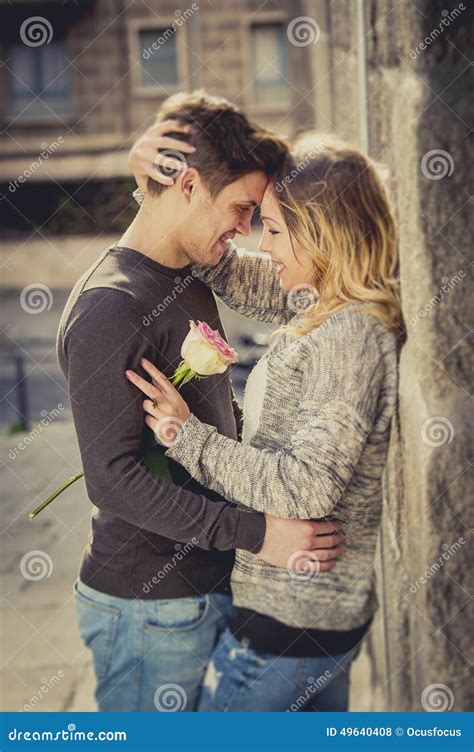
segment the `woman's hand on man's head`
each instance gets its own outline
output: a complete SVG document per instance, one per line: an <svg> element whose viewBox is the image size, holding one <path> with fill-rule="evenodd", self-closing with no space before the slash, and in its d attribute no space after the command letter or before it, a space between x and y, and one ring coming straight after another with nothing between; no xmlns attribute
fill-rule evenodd
<svg viewBox="0 0 474 752"><path fill-rule="evenodd" d="M134 177L141 191L146 192L149 177L162 184L168 186L173 185L176 177L186 168L187 163L178 155L195 152L195 147L183 141L164 135L173 132L188 134L193 133L193 126L189 124L184 124L176 120L166 120L157 123L147 129L143 135L137 140L130 151L128 159L128 166ZM164 168L172 172L175 176L164 174L160 168Z"/></svg>

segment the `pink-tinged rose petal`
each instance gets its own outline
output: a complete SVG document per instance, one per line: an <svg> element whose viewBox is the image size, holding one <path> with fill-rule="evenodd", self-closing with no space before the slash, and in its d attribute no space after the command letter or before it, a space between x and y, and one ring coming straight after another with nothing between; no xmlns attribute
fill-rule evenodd
<svg viewBox="0 0 474 752"><path fill-rule="evenodd" d="M238 355L236 351L228 345L217 330L212 330L210 326L205 322L198 321L197 329L209 343L217 349L223 358L224 358L230 363L234 363L238 361Z"/></svg>

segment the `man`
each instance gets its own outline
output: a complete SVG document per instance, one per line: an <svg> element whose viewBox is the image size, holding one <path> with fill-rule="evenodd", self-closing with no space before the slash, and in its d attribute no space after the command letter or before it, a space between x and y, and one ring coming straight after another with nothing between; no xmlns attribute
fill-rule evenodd
<svg viewBox="0 0 474 752"><path fill-rule="evenodd" d="M58 357L67 379L89 497L93 503L91 539L83 555L76 592L79 629L86 645L92 650L97 683L96 698L101 711L194 710L206 663L231 611L229 580L235 548L250 550L275 566L286 567L292 553L322 547L315 535L334 532L320 558L336 558L340 538L333 524L283 520L241 509L200 486L178 465L169 461L172 484L149 471L144 460L155 439L144 423L141 396L124 376L127 369L139 369L144 357L171 374L181 359L179 350L189 330L189 320L203 320L225 336L212 293L192 273L190 262L216 265L234 233L249 234L252 212L261 199L268 179L286 153L283 141L254 125L229 102L198 93L171 97L160 110L159 119L179 118L193 125L180 134L199 145L195 152L183 142L180 153L187 154L188 165L168 188L149 178L144 204L118 244L109 248L75 285L63 314L58 337ZM237 438L239 417L228 372L184 385L182 393L194 414L229 437ZM163 126L175 132L176 122ZM332 561L324 561L321 568L331 568Z"/></svg>

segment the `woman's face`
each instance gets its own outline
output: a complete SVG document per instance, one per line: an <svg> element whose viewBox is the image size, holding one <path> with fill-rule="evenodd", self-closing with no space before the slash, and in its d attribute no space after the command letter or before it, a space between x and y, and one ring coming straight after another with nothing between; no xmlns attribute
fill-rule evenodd
<svg viewBox="0 0 474 752"><path fill-rule="evenodd" d="M279 279L281 288L286 291L290 290L298 285L313 286L314 266L312 259L294 238L292 244L290 234L284 220L277 202L269 185L265 191L261 206L261 217L263 224L262 235L258 246L260 251L270 255L274 265L275 273Z"/></svg>

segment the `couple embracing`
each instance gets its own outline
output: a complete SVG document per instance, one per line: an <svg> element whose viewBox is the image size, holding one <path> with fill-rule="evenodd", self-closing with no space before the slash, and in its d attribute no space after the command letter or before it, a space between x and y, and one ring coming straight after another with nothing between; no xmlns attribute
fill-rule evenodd
<svg viewBox="0 0 474 752"><path fill-rule="evenodd" d="M253 123L231 103L201 91L171 96L161 107L157 121L133 147L129 161L140 188L135 195L141 206L131 226L76 283L64 311L58 338L58 355L68 384L89 499L92 503L91 532L75 587L79 631L93 658L98 708L102 711L347 711L350 667L375 614L374 557L382 509L382 477L397 394L398 344L404 336L399 297L396 231L388 199L375 165L356 149L336 139L307 134L291 145ZM248 377L243 414L234 396L228 371L187 383L178 391L166 377L179 366L190 320L204 322L225 337L214 295L243 316L274 324L268 350ZM171 417L177 425L176 436L165 452L170 475L167 480L151 472L144 460L155 445L158 423ZM258 254L235 248L234 235L248 235L256 206L263 225ZM300 294L307 297L304 305L294 304Z"/></svg>

